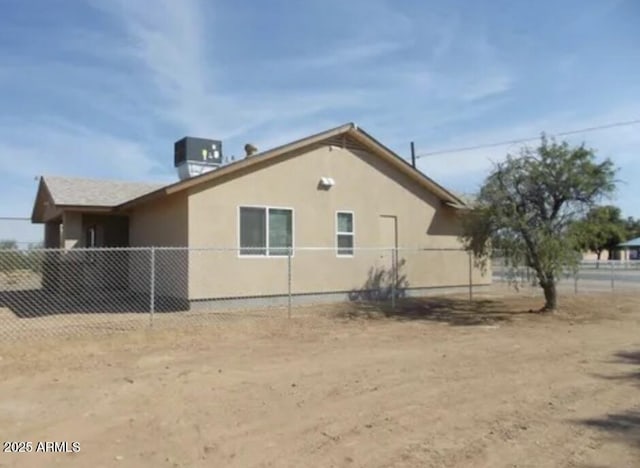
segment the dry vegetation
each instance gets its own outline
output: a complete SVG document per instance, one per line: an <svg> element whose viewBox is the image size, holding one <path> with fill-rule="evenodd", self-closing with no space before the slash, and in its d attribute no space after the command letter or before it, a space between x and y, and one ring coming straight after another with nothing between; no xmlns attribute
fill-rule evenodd
<svg viewBox="0 0 640 468"><path fill-rule="evenodd" d="M562 310L552 316L529 313L541 305L538 297L481 298L470 305L463 297L408 301L396 310L370 306L336 306L321 309L307 308L293 318L249 319L209 323L200 327L124 333L108 336L5 343L0 346L0 434L5 441L80 441L80 454L0 454L1 467L107 467L208 467L213 466L254 467L635 467L640 466L640 298L608 295L564 296Z"/></svg>

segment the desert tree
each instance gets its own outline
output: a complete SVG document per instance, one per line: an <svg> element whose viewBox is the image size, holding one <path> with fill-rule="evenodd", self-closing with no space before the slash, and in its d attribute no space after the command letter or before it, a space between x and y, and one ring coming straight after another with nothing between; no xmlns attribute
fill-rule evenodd
<svg viewBox="0 0 640 468"><path fill-rule="evenodd" d="M629 217L624 221L625 229L626 239L632 239L640 237L640 219L634 219L633 217Z"/></svg>
<svg viewBox="0 0 640 468"><path fill-rule="evenodd" d="M462 240L466 249L472 252L477 264L485 267L493 249L498 249L511 268L530 267L534 273L534 280L544 293L545 302L542 311L551 311L557 308L557 283L563 272L576 267L580 259L580 253L577 241L570 231L572 224L586 214L588 210L602 199L612 194L615 188L615 168L609 159L598 162L594 151L582 145L573 147L566 142L557 143L543 134L537 147L524 146L516 156L508 155L503 162L496 163L480 189L472 209L464 216Z"/></svg>
<svg viewBox="0 0 640 468"><path fill-rule="evenodd" d="M623 242L627 236L627 228L624 221L621 216L621 210L615 206L608 205L606 206L596 206L590 209L584 218L574 223L571 227L571 231L578 243L578 247L584 250L595 252L599 262L601 255L604 250L608 250L608 259L612 260L612 253L619 243Z"/></svg>

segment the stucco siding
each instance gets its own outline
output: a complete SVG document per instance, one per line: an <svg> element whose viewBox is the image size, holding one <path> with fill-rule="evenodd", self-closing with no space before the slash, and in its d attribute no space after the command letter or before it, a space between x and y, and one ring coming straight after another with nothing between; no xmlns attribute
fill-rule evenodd
<svg viewBox="0 0 640 468"><path fill-rule="evenodd" d="M159 247L172 246L186 247L188 240L188 221L187 196L183 194L177 194L157 201L142 205L129 213L129 238L131 247L144 246L155 246Z"/></svg>
<svg viewBox="0 0 640 468"><path fill-rule="evenodd" d="M381 215L395 216L397 220L397 246L409 248L458 248L459 223L453 210L442 205L439 200L407 177L399 174L380 159L362 151L326 146L321 146L302 154L288 158L237 178L205 184L190 189L188 203L188 238L190 247L238 247L238 207L253 205L293 208L294 212L294 247L334 247L336 242L336 212L342 210L354 211L355 247L378 247L384 244L377 225ZM239 296L287 293L287 258L238 258L237 252L196 251L190 253L189 298L202 299L219 296ZM380 252L356 251L353 258L337 258L335 252L298 251L292 260L292 293L304 293L355 290L362 288L377 270L390 266L390 257L381 258ZM401 251L399 258L407 257L399 275L406 275L406 287L463 285L468 283L468 256L460 252L424 252L418 255ZM325 190L317 187L321 176L335 179L335 186ZM482 277L474 271L476 282L488 282L488 276Z"/></svg>
<svg viewBox="0 0 640 468"><path fill-rule="evenodd" d="M186 194L177 194L155 202L143 205L129 214L129 239L131 247L160 247L154 253L155 259L155 294L160 297L187 299L189 266L187 252L185 248L188 244L188 207ZM130 255L130 285L132 290L145 293L149 293L151 273L150 268L151 262L150 253L147 249L143 251L132 251ZM165 250L161 247L179 247L184 248L179 250Z"/></svg>

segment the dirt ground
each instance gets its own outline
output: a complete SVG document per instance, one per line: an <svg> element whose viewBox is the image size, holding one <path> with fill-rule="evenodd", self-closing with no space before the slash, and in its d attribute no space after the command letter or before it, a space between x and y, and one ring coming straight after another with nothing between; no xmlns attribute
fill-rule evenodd
<svg viewBox="0 0 640 468"><path fill-rule="evenodd" d="M33 341L0 344L0 440L19 442L55 441L81 444L79 453L0 453L1 467L475 467L640 467L640 297L604 295L565 296L562 311L546 317L528 311L541 301L523 296L504 299L480 298L471 306L461 298L414 300L393 311L372 306L334 306L287 318L251 319L212 323L195 328L130 332L106 336Z"/></svg>

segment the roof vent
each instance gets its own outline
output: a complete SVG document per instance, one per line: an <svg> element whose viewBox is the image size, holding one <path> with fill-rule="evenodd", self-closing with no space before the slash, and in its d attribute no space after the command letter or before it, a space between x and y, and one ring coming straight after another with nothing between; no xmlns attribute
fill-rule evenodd
<svg viewBox="0 0 640 468"><path fill-rule="evenodd" d="M219 140L214 140L190 137L186 137L174 143L174 165L178 171L180 180L184 180L215 170L221 165L223 160L222 149L222 142Z"/></svg>
<svg viewBox="0 0 640 468"><path fill-rule="evenodd" d="M247 143L244 147L246 154L246 156L247 158L258 152L258 148L254 145L250 143Z"/></svg>

